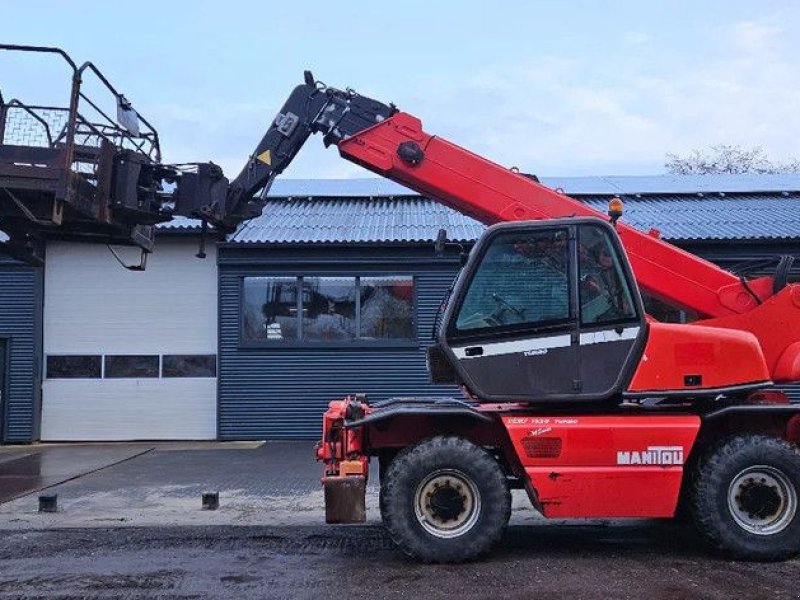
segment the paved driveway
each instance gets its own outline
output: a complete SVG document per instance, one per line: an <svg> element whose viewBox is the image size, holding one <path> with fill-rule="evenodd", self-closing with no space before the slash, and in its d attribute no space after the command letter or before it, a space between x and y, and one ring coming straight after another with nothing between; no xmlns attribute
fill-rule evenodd
<svg viewBox="0 0 800 600"><path fill-rule="evenodd" d="M368 493L370 520L366 525L333 527L323 525L323 499L319 484L320 471L309 442L278 442L262 444L160 444L130 459L50 488L59 495L60 512L53 514L36 513L36 493L0 505L0 598L314 598L327 597L368 598L489 597L662 598L797 598L800 584L800 560L771 564L731 562L707 553L690 530L662 522L628 522L556 523L544 521L519 497L505 538L486 560L464 565L420 565L403 557L377 522L375 477ZM221 491L221 508L217 511L200 510L200 493L209 490Z"/></svg>
<svg viewBox="0 0 800 600"><path fill-rule="evenodd" d="M207 443L156 444L145 447L118 445L118 454L129 459L77 478L41 479L40 484L58 484L48 488L48 492L58 494L59 512L55 514L38 514L36 494L30 494L0 505L0 528L36 528L102 526L110 524L146 526L154 525L243 524L320 524L323 519L323 496L320 480L322 469L313 456L313 442ZM93 447L68 446L51 449L50 456L61 454L60 463L67 465L71 458L91 454ZM216 511L200 511L202 492L220 492L220 509ZM0 464L0 468L25 464L32 456ZM370 501L377 497L374 477L369 490ZM73 471L80 471L77 463Z"/></svg>
<svg viewBox="0 0 800 600"><path fill-rule="evenodd" d="M0 503L6 502L20 496L109 467L150 451L154 446L145 444L83 444L79 445L55 445L0 447Z"/></svg>

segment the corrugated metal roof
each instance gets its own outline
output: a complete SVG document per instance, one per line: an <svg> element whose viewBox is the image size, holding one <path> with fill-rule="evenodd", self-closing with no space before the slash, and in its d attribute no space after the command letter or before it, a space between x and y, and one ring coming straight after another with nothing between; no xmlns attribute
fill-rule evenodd
<svg viewBox="0 0 800 600"><path fill-rule="evenodd" d="M744 174L742 175L693 175L621 176L587 177L544 177L541 182L554 189L560 188L570 195L618 194L683 194L719 192L728 193L746 193L792 191L800 190L800 174L780 174L762 175Z"/></svg>
<svg viewBox="0 0 800 600"><path fill-rule="evenodd" d="M553 189L560 188L570 195L640 194L680 194L720 192L735 193L790 191L800 190L800 174L769 174L765 175L744 174L740 175L705 175L687 176L675 175L627 176L545 177L541 177L542 183ZM274 182L269 195L275 197L367 197L415 195L411 190L389 180L380 178L338 179L279 179Z"/></svg>
<svg viewBox="0 0 800 600"><path fill-rule="evenodd" d="M425 198L413 196L386 198L274 198L268 203L260 217L244 224L229 240L234 243L346 243L434 241L440 228L445 228L451 240L468 241L478 238L485 228L481 223ZM695 194L636 196L621 195L625 200L624 221L644 231L657 228L667 240L800 239L800 193L702 195ZM575 196L601 212L606 212L609 196Z"/></svg>
<svg viewBox="0 0 800 600"><path fill-rule="evenodd" d="M201 222L199 219L195 219L179 216L174 216L171 221L157 224L155 229L174 232L192 232L199 231L201 227Z"/></svg>
<svg viewBox="0 0 800 600"><path fill-rule="evenodd" d="M475 240L484 229L483 225L464 215L427 199L416 196L399 198L342 198L330 199L306 198L274 199L267 203L261 216L242 225L229 241L239 243L345 243L434 241L440 228L446 228L450 239L464 241Z"/></svg>
<svg viewBox="0 0 800 600"><path fill-rule="evenodd" d="M657 228L665 239L678 240L713 240L800 239L800 193L778 194L728 194L723 197L693 194L632 198L621 196L625 201L624 222L644 231ZM608 197L591 196L579 198L601 212L607 209Z"/></svg>

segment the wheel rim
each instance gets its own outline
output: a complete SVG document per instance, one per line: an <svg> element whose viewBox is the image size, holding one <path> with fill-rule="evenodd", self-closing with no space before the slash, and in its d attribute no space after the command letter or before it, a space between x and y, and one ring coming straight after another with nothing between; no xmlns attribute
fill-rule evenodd
<svg viewBox="0 0 800 600"><path fill-rule="evenodd" d="M764 465L756 465L743 470L733 478L728 490L728 505L731 514L739 526L750 533L757 535L773 535L786 529L795 517L798 503L796 490L786 475L776 468Z"/></svg>
<svg viewBox="0 0 800 600"><path fill-rule="evenodd" d="M417 487L414 504L417 519L426 532L438 538L454 538L465 534L475 525L480 514L481 504L480 494L473 480L462 472L454 469L442 469L429 474Z"/></svg>

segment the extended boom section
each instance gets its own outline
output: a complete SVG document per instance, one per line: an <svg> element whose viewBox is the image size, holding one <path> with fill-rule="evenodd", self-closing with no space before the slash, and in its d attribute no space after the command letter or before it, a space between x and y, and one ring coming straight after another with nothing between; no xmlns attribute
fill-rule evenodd
<svg viewBox="0 0 800 600"><path fill-rule="evenodd" d="M487 224L511 221L551 219L574 216L603 216L595 210L520 173L499 165L443 139L425 132L419 119L406 113L398 113L389 120L339 144L339 149L344 157ZM643 289L674 304L692 309L709 318L747 311L757 304L757 300L744 288L737 277L713 264L621 222L618 229L638 282ZM762 299L771 295L771 277L749 282L750 288Z"/></svg>
<svg viewBox="0 0 800 600"><path fill-rule="evenodd" d="M585 204L544 186L529 177L499 165L447 141L424 132L419 119L402 112L337 144L343 157L488 224L517 221L550 220L567 217L606 217ZM751 333L758 340L769 375L775 382L794 382L800 378L800 288L770 276L746 281L719 267L660 239L657 234L644 233L619 221L616 226L637 283L642 290L671 304L691 309L705 318L697 324ZM653 351L666 352L668 348L652 345ZM724 364L713 361L707 365L720 369ZM702 352L689 351L688 355L699 359ZM738 363L726 365L733 369Z"/></svg>
<svg viewBox="0 0 800 600"><path fill-rule="evenodd" d="M358 94L350 90L339 90L316 83L308 72L305 84L296 87L272 123L241 173L231 184L226 199L229 212L241 211L237 218L250 218L263 208L271 181L284 170L312 133L322 133L324 144L337 146L342 157L489 225L509 221L538 220L575 216L606 217L595 210L516 171L497 164L441 138L425 132L419 119L388 104ZM638 282L644 290L675 305L691 309L706 317L719 317L746 312L773 294L773 278L766 277L743 283L739 278L709 262L660 240L657 233L645 233L620 222L618 229Z"/></svg>

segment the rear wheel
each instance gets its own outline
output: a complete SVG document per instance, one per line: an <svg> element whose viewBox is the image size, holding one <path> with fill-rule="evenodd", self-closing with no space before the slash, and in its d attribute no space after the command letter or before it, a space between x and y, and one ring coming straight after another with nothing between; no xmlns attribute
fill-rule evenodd
<svg viewBox="0 0 800 600"><path fill-rule="evenodd" d="M700 534L713 546L737 558L752 560L778 560L788 558L800 552L800 449L785 440L764 435L747 434L734 437L715 446L698 465L694 475L691 503L693 517Z"/></svg>
<svg viewBox="0 0 800 600"><path fill-rule="evenodd" d="M400 453L387 468L381 491L381 511L383 520L393 539L404 552L425 562L459 562L472 559L485 552L501 537L510 515L510 495L505 475L495 459L483 449L462 438L450 436L439 436L422 442Z"/></svg>

